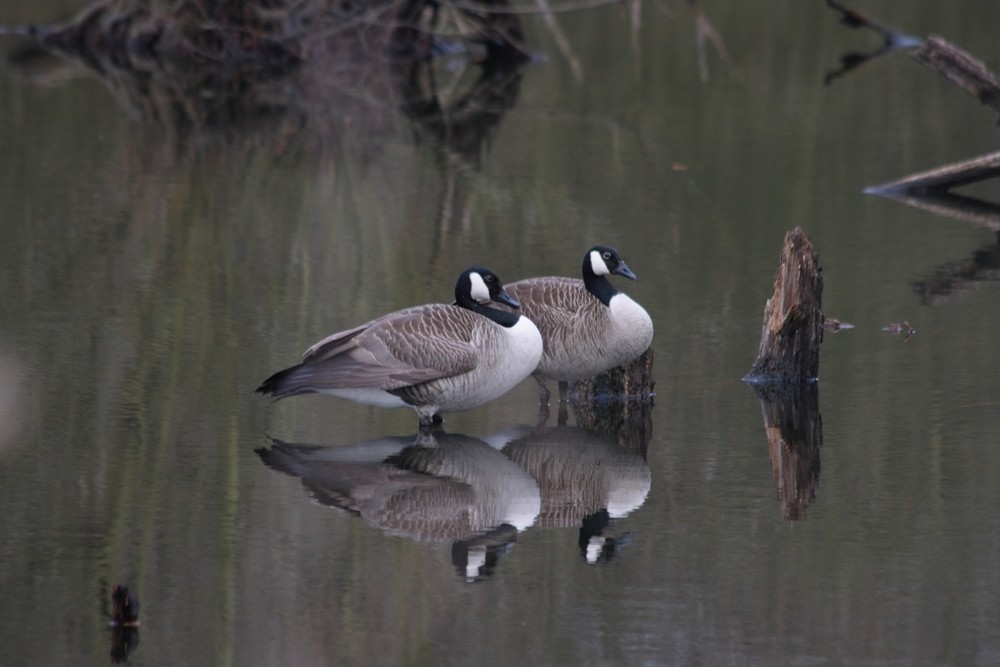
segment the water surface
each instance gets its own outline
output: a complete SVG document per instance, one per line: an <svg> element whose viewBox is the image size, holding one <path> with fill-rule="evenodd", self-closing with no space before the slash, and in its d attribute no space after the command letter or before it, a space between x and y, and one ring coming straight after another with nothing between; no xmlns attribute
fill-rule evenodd
<svg viewBox="0 0 1000 667"><path fill-rule="evenodd" d="M68 66L38 80L8 66L0 80L0 503L0 640L5 664L98 663L109 658L109 588L122 580L141 596L143 620L131 664L919 664L990 665L1000 661L1000 474L999 285L985 273L929 300L913 287L998 246L994 231L862 193L863 187L996 149L996 124L991 112L900 52L823 86L843 52L878 48L877 37L846 30L821 3L782 2L769 6L706 0L704 8L732 54L732 69L710 52L708 80L699 75L693 26L686 6L644 6L637 45L620 6L563 15L559 19L577 58L579 78L540 18L524 18L527 40L549 60L526 68L505 84L482 143L460 149L389 99L331 103L325 124L291 132L281 119L245 128L210 129L182 140L130 108L98 77ZM258 383L324 335L408 304L450 300L457 273L472 263L488 264L504 278L577 273L584 249L597 242L618 246L640 280L623 286L653 317L656 391L648 442L628 448L576 424L535 437L536 391L530 380L488 406L447 418L446 430L460 444L439 448L446 491L405 475L393 482L424 500L402 502L406 524L384 504L338 509L328 490L350 466L348 478L385 473L378 463L405 450L417 424L411 411L380 411L320 396L271 403L252 393ZM793 521L774 478L760 401L740 379L753 362L783 234L801 225L821 256L826 314L857 325L824 341L818 390L823 445L811 454L818 472ZM938 3L868 3L864 9L915 35L940 34L991 62L998 14L994 3L970 1L943 16ZM275 438L327 459L320 471L279 472L261 460ZM53 2L52 15L0 14L0 23L47 20L66 7ZM908 339L881 331L905 320L918 331ZM422 527L432 504L450 519Z"/></svg>

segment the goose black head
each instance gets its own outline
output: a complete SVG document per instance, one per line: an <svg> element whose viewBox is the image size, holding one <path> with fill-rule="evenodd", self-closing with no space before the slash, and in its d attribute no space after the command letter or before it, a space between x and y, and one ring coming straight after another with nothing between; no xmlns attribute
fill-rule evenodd
<svg viewBox="0 0 1000 667"><path fill-rule="evenodd" d="M583 275L604 276L611 274L620 275L632 280L638 278L629 268L616 249L606 246L594 246L585 256L583 264Z"/></svg>
<svg viewBox="0 0 1000 667"><path fill-rule="evenodd" d="M483 267L471 267L462 273L456 284L455 292L456 304L463 306L484 305L492 301L504 304L516 309L520 309L520 304L505 291L499 277L490 269Z"/></svg>

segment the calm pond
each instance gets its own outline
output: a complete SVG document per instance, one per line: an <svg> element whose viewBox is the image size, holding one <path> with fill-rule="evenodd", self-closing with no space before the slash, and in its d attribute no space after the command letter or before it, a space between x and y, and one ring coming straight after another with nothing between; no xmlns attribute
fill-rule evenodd
<svg viewBox="0 0 1000 667"><path fill-rule="evenodd" d="M458 58L436 65L439 107L377 81L333 80L300 109L276 81L272 116L256 122L222 122L181 133L160 114L170 103L146 97L67 58L29 59L25 37L0 36L0 532L0 664L102 664L125 653L133 665L1000 665L1000 250L996 228L866 194L865 187L997 150L996 113L900 51L824 83L846 53L878 51L879 36L846 28L824 2L703 0L702 10L726 48L728 64L684 1L673 0L559 13L556 32L540 15L520 16L526 42L540 61L486 82ZM532 380L477 410L451 415L418 474L380 464L415 456L416 414L310 395L272 403L252 390L321 337L407 305L451 300L456 276L471 264L487 264L506 281L537 275L577 275L584 250L598 242L618 247L639 280L616 280L654 319L655 401L618 440L569 416L568 426L537 432L537 394ZM784 233L800 225L820 255L826 314L856 326L824 337L818 387L821 445L788 462L770 447L761 403L741 378L753 364ZM914 36L942 35L996 69L1000 3L859 1L857 7ZM43 23L68 16L83 3L51 0L0 6L0 25ZM139 594L141 627L124 641L107 626L116 582ZM699 61L698 26L703 30L707 72ZM988 182L971 191L999 202Z"/></svg>

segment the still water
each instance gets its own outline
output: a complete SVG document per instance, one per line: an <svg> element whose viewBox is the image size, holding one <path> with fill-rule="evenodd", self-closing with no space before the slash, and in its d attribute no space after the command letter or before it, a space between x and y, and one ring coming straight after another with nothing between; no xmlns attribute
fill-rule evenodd
<svg viewBox="0 0 1000 667"><path fill-rule="evenodd" d="M695 27L686 3L643 3L638 26L619 5L558 16L567 52L540 17L522 17L527 43L548 58L488 86L486 110L466 137L459 108L476 75L443 66L438 83L454 125L407 110L399 90L327 90L316 108L246 126L213 127L180 138L114 84L68 62L35 69L5 65L0 88L0 664L101 664L110 660L109 591L119 581L138 593L143 608L131 664L988 665L1000 664L1000 287L995 270L968 271L997 253L997 231L862 193L864 187L997 149L993 113L900 52L823 85L844 52L877 50L877 37L845 29L822 2L703 2L732 60L728 65L708 43L707 74L699 66ZM623 286L653 317L656 394L641 443L626 445L577 421L538 433L535 386L530 380L488 406L446 418L446 433L433 448L413 449L416 415L313 396L270 403L252 390L320 337L406 305L450 300L457 273L472 263L487 264L507 281L534 275L577 275L583 251L597 242L617 246L640 279ZM809 453L803 489L787 488L769 446L761 403L740 379L753 362L783 234L801 225L821 256L826 314L857 326L824 340L818 389L822 444ZM866 2L864 9L915 35L941 34L995 67L996 3L969 0L951 12L932 2ZM0 9L1 24L48 21L75 5L56 1ZM908 338L881 330L904 321L917 331Z"/></svg>

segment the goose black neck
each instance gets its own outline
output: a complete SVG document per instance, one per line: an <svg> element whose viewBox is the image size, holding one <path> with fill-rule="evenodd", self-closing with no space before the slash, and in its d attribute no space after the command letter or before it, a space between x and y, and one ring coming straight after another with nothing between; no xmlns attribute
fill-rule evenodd
<svg viewBox="0 0 1000 667"><path fill-rule="evenodd" d="M462 299L457 302L459 306L466 308L481 315L490 319L500 325L509 328L516 324L521 316L515 312L507 312L482 304L473 300Z"/></svg>
<svg viewBox="0 0 1000 667"><path fill-rule="evenodd" d="M597 298L606 306L610 307L610 301L619 292L605 276L597 276L589 265L589 259L584 261L583 272L583 279L587 290Z"/></svg>

